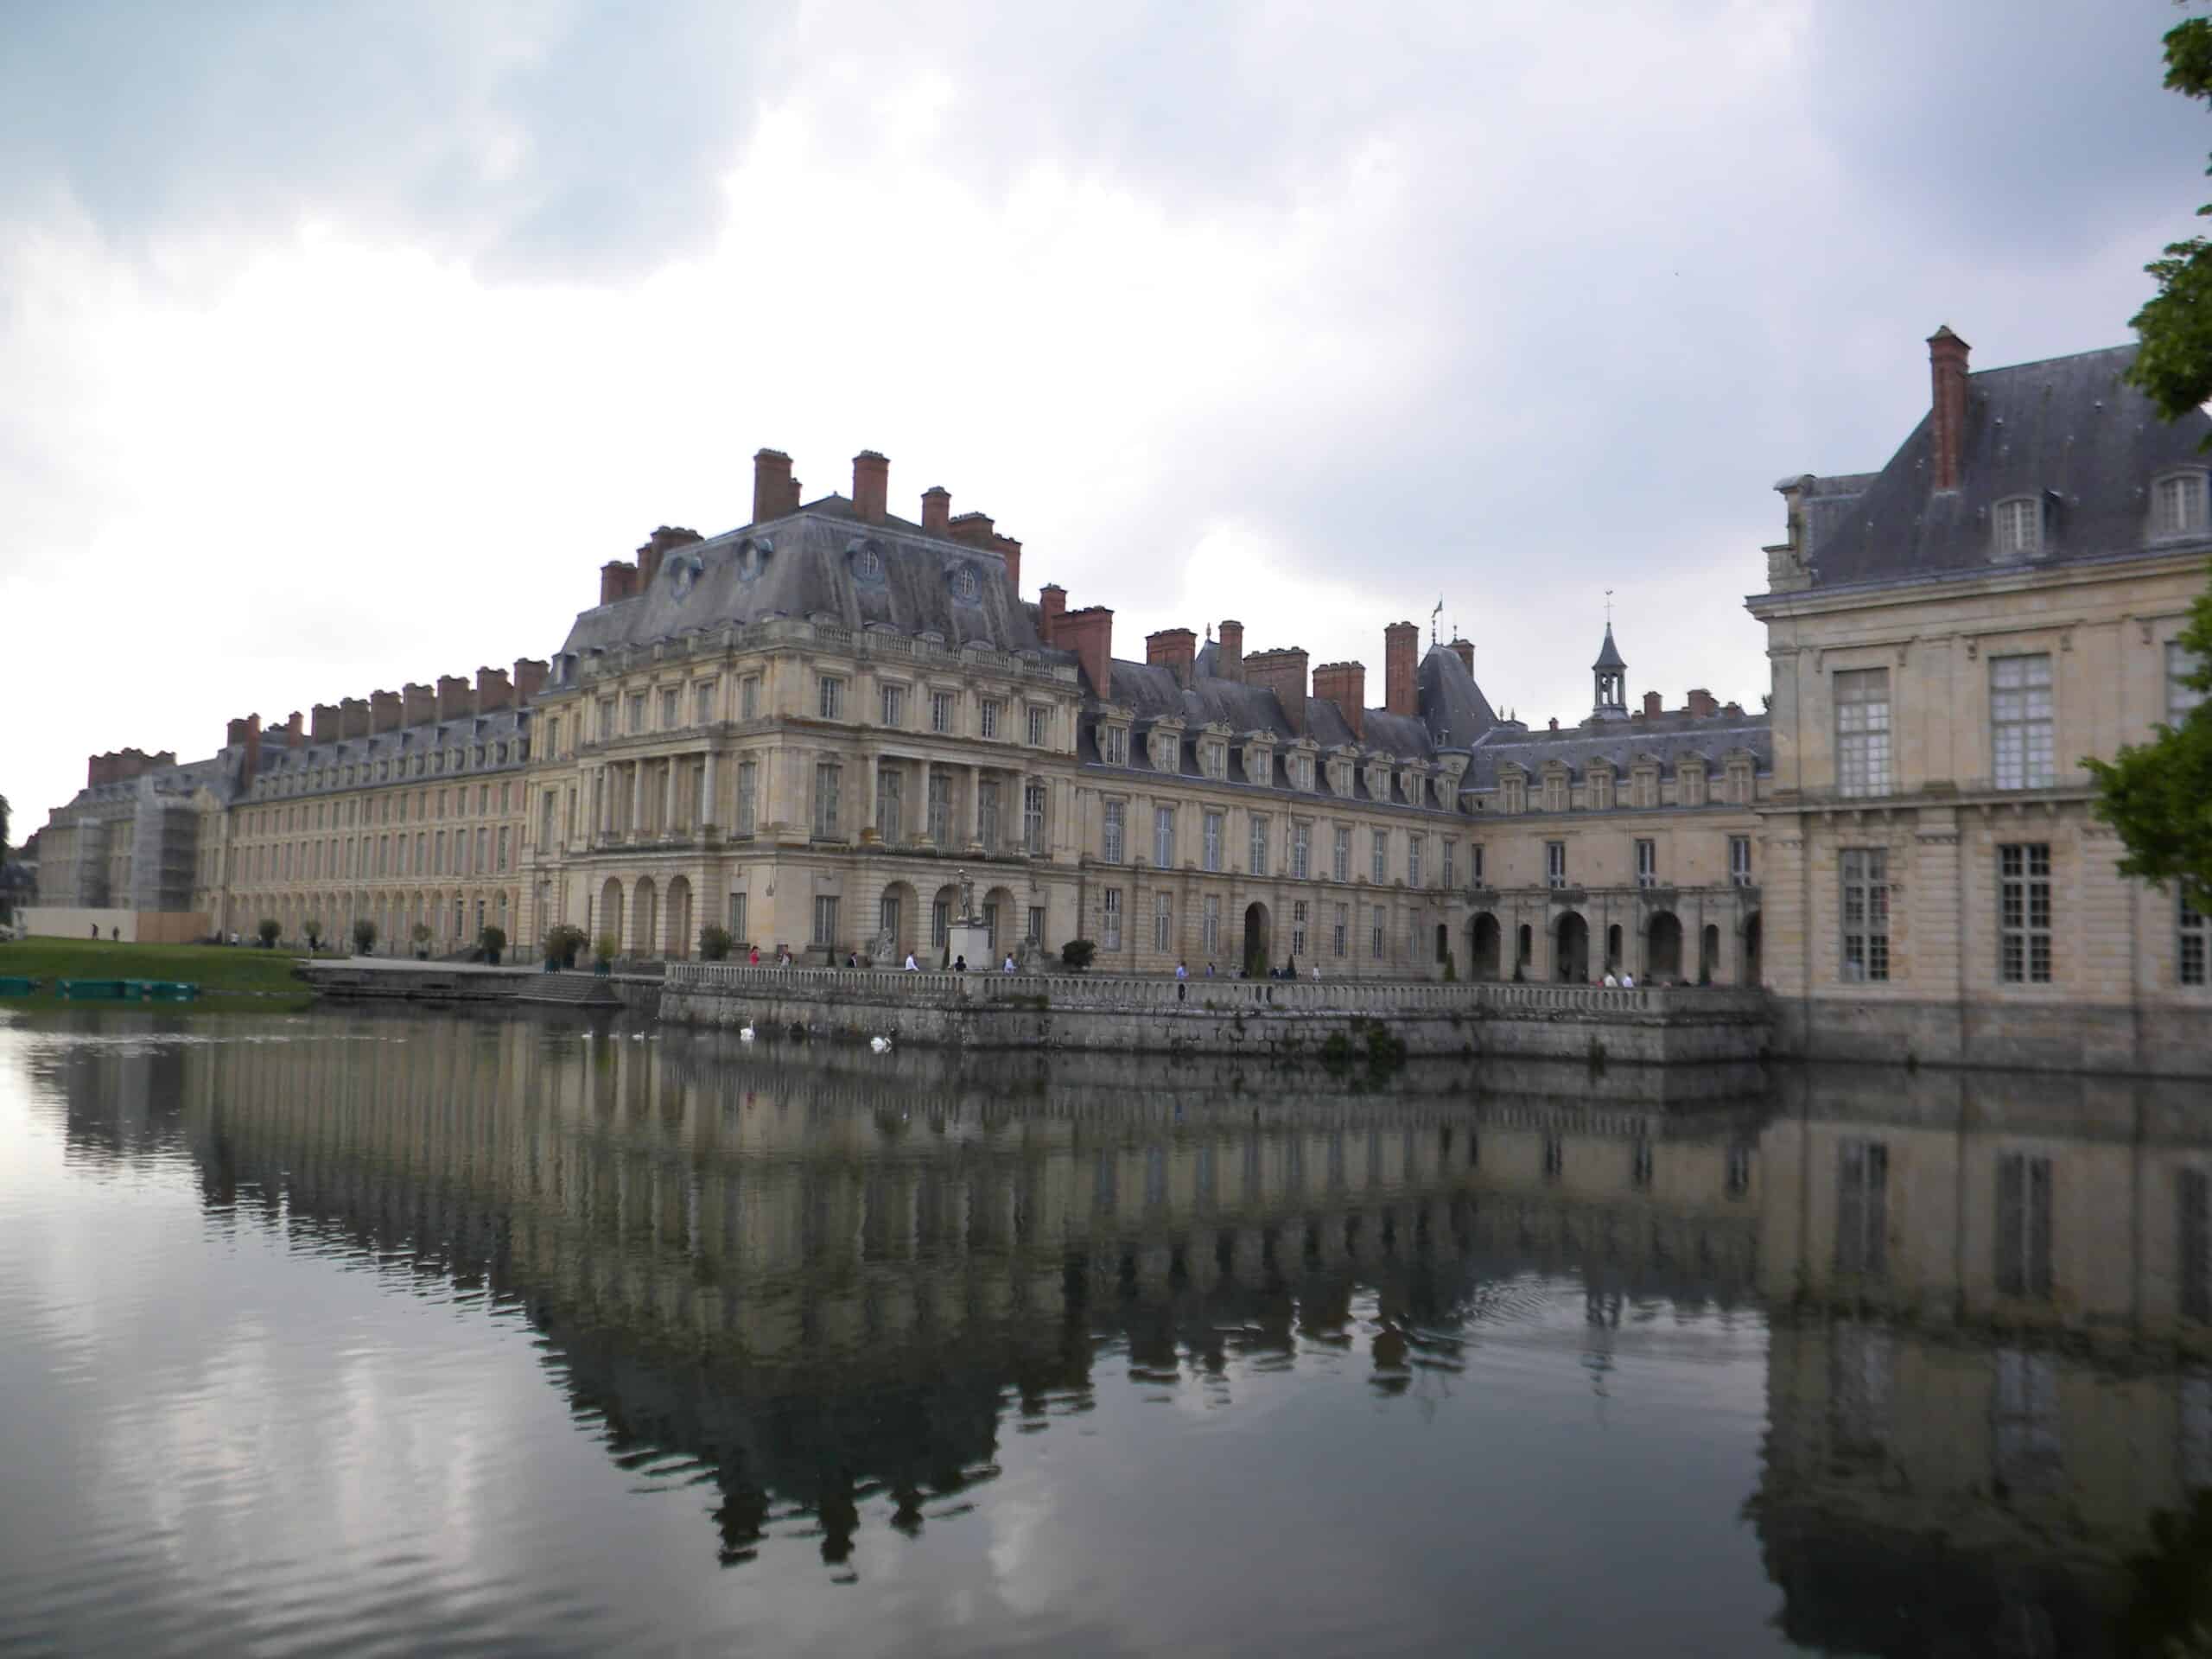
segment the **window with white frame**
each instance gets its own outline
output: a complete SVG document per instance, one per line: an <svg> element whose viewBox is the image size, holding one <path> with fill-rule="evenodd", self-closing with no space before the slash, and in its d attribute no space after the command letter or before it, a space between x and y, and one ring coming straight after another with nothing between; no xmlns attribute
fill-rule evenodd
<svg viewBox="0 0 2212 1659"><path fill-rule="evenodd" d="M1174 808L1167 806L1155 806L1153 861L1156 868L1163 869L1173 868L1174 861Z"/></svg>
<svg viewBox="0 0 2212 1659"><path fill-rule="evenodd" d="M2157 480L2153 493L2153 535L2163 537L2186 535L2203 531L2206 524L2204 476L2201 474L2190 473L2169 476Z"/></svg>
<svg viewBox="0 0 2212 1659"><path fill-rule="evenodd" d="M1339 903L1335 906L1332 929L1332 956L1341 960L1347 955L1349 935L1349 904Z"/></svg>
<svg viewBox="0 0 2212 1659"><path fill-rule="evenodd" d="M737 770L737 793L735 833L744 835L754 834L758 790L758 763L751 760L740 761Z"/></svg>
<svg viewBox="0 0 2212 1659"><path fill-rule="evenodd" d="M1845 849L1840 859L1841 938L1840 976L1846 982L1882 982L1889 979L1889 888L1886 877L1886 849Z"/></svg>
<svg viewBox="0 0 2212 1659"><path fill-rule="evenodd" d="M1218 953L1220 943L1220 900L1218 895L1208 894L1202 900L1201 949L1210 956Z"/></svg>
<svg viewBox="0 0 2212 1659"><path fill-rule="evenodd" d="M933 844L939 849L949 848L951 839L951 805L950 779L941 770L931 768L927 777L925 786L925 807L929 835Z"/></svg>
<svg viewBox="0 0 2212 1659"><path fill-rule="evenodd" d="M2006 983L2047 983L2052 981L2052 902L2050 856L2049 843L2020 843L1999 846L1999 979Z"/></svg>
<svg viewBox="0 0 2212 1659"><path fill-rule="evenodd" d="M631 696L627 701L627 732L632 734L642 733L645 728L646 698L641 692Z"/></svg>
<svg viewBox="0 0 2212 1659"><path fill-rule="evenodd" d="M1740 887L1752 887L1751 842L1749 836L1737 836L1729 838L1730 877L1732 885Z"/></svg>
<svg viewBox="0 0 2212 1659"><path fill-rule="evenodd" d="M1004 705L1001 701L995 699L983 699L979 705L981 737L994 740L1000 736L1002 729Z"/></svg>
<svg viewBox="0 0 2212 1659"><path fill-rule="evenodd" d="M1546 842L1546 868L1548 887L1554 889L1564 889L1567 885L1567 870L1566 843L1562 841L1551 841Z"/></svg>
<svg viewBox="0 0 2212 1659"><path fill-rule="evenodd" d="M1349 882L1352 831L1349 826L1334 826L1332 839L1332 880L1339 883Z"/></svg>
<svg viewBox="0 0 2212 1659"><path fill-rule="evenodd" d="M1108 951L1117 951L1122 948L1122 893L1119 888L1106 888L1102 892L1102 948Z"/></svg>
<svg viewBox="0 0 2212 1659"><path fill-rule="evenodd" d="M749 943L747 893L741 891L732 891L728 897L728 929L735 943Z"/></svg>
<svg viewBox="0 0 2212 1659"><path fill-rule="evenodd" d="M1312 791L1314 786L1314 761L1312 756L1297 753L1291 757L1291 773L1294 787L1302 791Z"/></svg>
<svg viewBox="0 0 2212 1659"><path fill-rule="evenodd" d="M1290 826L1289 839L1290 874L1294 879L1303 880L1310 877L1312 825L1308 820L1293 820Z"/></svg>
<svg viewBox="0 0 2212 1659"><path fill-rule="evenodd" d="M887 891L879 900L879 934L890 939L895 948L901 934L901 896L894 891Z"/></svg>
<svg viewBox="0 0 2212 1659"><path fill-rule="evenodd" d="M695 689L695 702L696 719L698 724L709 724L716 718L719 683L716 679L708 679L698 683ZM556 721L553 728L554 747L557 753L558 725Z"/></svg>
<svg viewBox="0 0 2212 1659"><path fill-rule="evenodd" d="M2166 717L2169 723L2178 725L2191 710L2205 700L2207 693L2190 683L2202 667L2195 655L2178 640L2167 643L2165 649L2166 690Z"/></svg>
<svg viewBox="0 0 2212 1659"><path fill-rule="evenodd" d="M1307 945L1309 906L1307 901L1299 900L1293 904L1291 951L1294 958L1306 955Z"/></svg>
<svg viewBox="0 0 2212 1659"><path fill-rule="evenodd" d="M1999 789L2045 788L2055 784L2054 733L2051 659L2048 653L1995 657L1990 662L1992 747L1994 782Z"/></svg>
<svg viewBox="0 0 2212 1659"><path fill-rule="evenodd" d="M895 684L884 684L880 689L880 723L886 728L902 728L905 721L906 687Z"/></svg>
<svg viewBox="0 0 2212 1659"><path fill-rule="evenodd" d="M1457 855L1458 844L1455 840L1446 838L1442 843L1442 885L1448 891L1457 887Z"/></svg>
<svg viewBox="0 0 2212 1659"><path fill-rule="evenodd" d="M842 768L836 762L820 762L816 766L814 801L813 833L816 839L836 840L840 834L840 802L842 789Z"/></svg>
<svg viewBox="0 0 2212 1659"><path fill-rule="evenodd" d="M1847 798L1886 794L1890 790L1891 721L1888 670L1884 668L1839 671L1834 676L1838 791Z"/></svg>
<svg viewBox="0 0 2212 1659"><path fill-rule="evenodd" d="M1122 766L1128 764L1128 728L1120 724L1104 724L1098 728L1098 737L1102 760L1107 765Z"/></svg>
<svg viewBox="0 0 2212 1659"><path fill-rule="evenodd" d="M1656 842L1650 839L1637 839L1634 843L1637 886L1641 888L1655 887L1658 882L1656 866Z"/></svg>
<svg viewBox="0 0 2212 1659"><path fill-rule="evenodd" d="M948 945L951 912L951 900L940 896L932 901L931 924L931 944L933 948L941 949Z"/></svg>
<svg viewBox="0 0 2212 1659"><path fill-rule="evenodd" d="M954 728L956 694L943 690L932 690L930 695L930 730L937 734L950 734Z"/></svg>
<svg viewBox="0 0 2212 1659"><path fill-rule="evenodd" d="M885 843L896 845L903 836L903 768L893 763L879 763L877 779L877 815L876 828L880 840Z"/></svg>
<svg viewBox="0 0 2212 1659"><path fill-rule="evenodd" d="M1126 803L1116 799L1103 803L1102 830L1102 859L1107 863L1118 864L1123 861Z"/></svg>
<svg viewBox="0 0 2212 1659"><path fill-rule="evenodd" d="M1388 926L1386 916L1382 908L1378 906L1370 907L1370 955L1372 960L1380 961L1385 958L1388 944Z"/></svg>
<svg viewBox="0 0 2212 1659"><path fill-rule="evenodd" d="M1042 856L1046 850L1046 786L1041 784L1025 785L1023 798L1023 830L1025 848L1031 856Z"/></svg>
<svg viewBox="0 0 2212 1659"><path fill-rule="evenodd" d="M1041 945L1044 941L1046 920L1046 911L1044 906L1028 907L1026 939L1031 945Z"/></svg>
<svg viewBox="0 0 2212 1659"><path fill-rule="evenodd" d="M1370 879L1373 883L1379 886L1387 882L1388 875L1389 831L1382 829L1375 829L1370 830Z"/></svg>
<svg viewBox="0 0 2212 1659"><path fill-rule="evenodd" d="M1417 888L1422 887L1425 836L1416 832L1408 834L1407 843L1407 883L1409 887Z"/></svg>
<svg viewBox="0 0 2212 1659"><path fill-rule="evenodd" d="M1216 780L1224 779L1226 775L1227 746L1224 741L1215 740L1201 744L1202 767L1205 775Z"/></svg>
<svg viewBox="0 0 2212 1659"><path fill-rule="evenodd" d="M1166 893L1155 893L1154 896L1154 949L1160 952L1168 951L1172 947L1173 934L1171 896Z"/></svg>
<svg viewBox="0 0 2212 1659"><path fill-rule="evenodd" d="M1249 872L1255 876L1264 876L1268 874L1268 841L1269 822L1266 816L1251 812L1249 817Z"/></svg>
<svg viewBox="0 0 2212 1659"><path fill-rule="evenodd" d="M2044 507L2040 496L2017 497L1998 503L1993 512L1997 553L1999 557L2025 557L2039 551L2043 542Z"/></svg>
<svg viewBox="0 0 2212 1659"><path fill-rule="evenodd" d="M661 702L661 730L676 729L681 723L680 709L680 692L677 688L669 687L663 690Z"/></svg>
<svg viewBox="0 0 2212 1659"><path fill-rule="evenodd" d="M844 682L841 677L823 675L818 682L818 710L821 719L836 720L842 717Z"/></svg>
<svg viewBox="0 0 2212 1659"><path fill-rule="evenodd" d="M831 895L816 895L813 905L813 944L818 946L833 946L838 941L838 898Z"/></svg>
<svg viewBox="0 0 2212 1659"><path fill-rule="evenodd" d="M995 779L980 779L976 785L977 840L988 855L996 855L1000 843L1000 783Z"/></svg>
<svg viewBox="0 0 2212 1659"><path fill-rule="evenodd" d="M1210 810L1204 813L1202 823L1202 867L1205 871L1218 873L1223 868L1224 816L1222 812Z"/></svg>
<svg viewBox="0 0 2212 1659"><path fill-rule="evenodd" d="M2016 1297L2047 1298L2052 1291L2052 1162L2047 1156L2015 1152L2000 1154L1997 1161L1995 1264L1996 1287L1999 1294Z"/></svg>
<svg viewBox="0 0 2212 1659"><path fill-rule="evenodd" d="M1032 747L1045 747L1048 743L1050 711L1043 707L1031 706L1027 710L1027 743Z"/></svg>
<svg viewBox="0 0 2212 1659"><path fill-rule="evenodd" d="M755 719L759 716L762 684L761 677L755 675L746 677L741 680L740 691L741 718L747 720Z"/></svg>

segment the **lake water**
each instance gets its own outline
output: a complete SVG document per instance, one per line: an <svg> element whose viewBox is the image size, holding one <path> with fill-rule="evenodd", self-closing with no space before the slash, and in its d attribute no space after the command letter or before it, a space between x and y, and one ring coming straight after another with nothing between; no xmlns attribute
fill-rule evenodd
<svg viewBox="0 0 2212 1659"><path fill-rule="evenodd" d="M2202 1085L1870 1070L1779 1076L1753 1096L1662 1110L1636 1102L1634 1077L1453 1065L1354 1088L1321 1076L1129 1059L745 1048L724 1038L549 1020L347 1015L183 1020L126 1013L0 1018L0 1652L969 1653L2091 1655L2128 1651L2129 1559L2212 1473L2212 1384L2196 1358L2212 1309L2211 1130Z"/></svg>

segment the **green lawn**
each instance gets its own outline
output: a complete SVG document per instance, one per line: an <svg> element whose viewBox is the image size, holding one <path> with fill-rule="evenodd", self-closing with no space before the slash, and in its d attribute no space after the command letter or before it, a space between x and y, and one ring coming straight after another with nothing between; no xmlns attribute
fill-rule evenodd
<svg viewBox="0 0 2212 1659"><path fill-rule="evenodd" d="M291 974L300 958L296 952L242 946L173 945L35 938L0 944L0 976L144 979L191 982L202 988L200 1004L163 1004L164 1007L179 1010L200 1006L263 1008L305 1006L311 995ZM0 1000L0 1007L22 1007L64 1005L48 988L33 997Z"/></svg>

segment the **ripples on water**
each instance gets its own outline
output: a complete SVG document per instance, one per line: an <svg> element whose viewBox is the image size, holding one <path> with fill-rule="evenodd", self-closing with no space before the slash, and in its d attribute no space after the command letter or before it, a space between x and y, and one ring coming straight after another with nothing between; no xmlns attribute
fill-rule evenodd
<svg viewBox="0 0 2212 1659"><path fill-rule="evenodd" d="M715 1039L518 1020L313 1015L248 1023L118 1014L0 1026L0 1381L11 1450L0 1536L0 1651L596 1651L742 1642L772 1651L881 1652L2103 1652L2149 1517L2212 1476L2212 1395L2190 1356L2212 1287L2196 1116L2171 1088L2012 1078L1796 1077L1771 1101L1660 1111L1567 1073L1411 1072L1390 1095L1341 1095L1313 1077L1118 1060L741 1050Z"/></svg>

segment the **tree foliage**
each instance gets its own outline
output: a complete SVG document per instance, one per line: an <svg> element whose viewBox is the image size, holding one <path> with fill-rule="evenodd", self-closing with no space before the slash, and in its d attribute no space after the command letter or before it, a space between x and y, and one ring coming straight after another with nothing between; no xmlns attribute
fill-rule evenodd
<svg viewBox="0 0 2212 1659"><path fill-rule="evenodd" d="M2212 907L2212 697L2207 697L2172 726L2158 725L2152 741L2124 747L2111 763L2088 758L2083 763L2099 786L2098 815L2113 826L2126 850L2119 868L2126 874L2177 887L2200 909ZM2158 290L2131 320L2141 342L2128 376L2167 420L2182 417L2212 400L2212 243L2201 237L2167 245L2162 257L2145 266ZM2212 104L2212 17L2183 20L2164 36L2167 88ZM2188 683L2202 696L2212 692L2212 592L2198 599L2180 643L2195 656ZM2199 216L2212 216L2212 204L2198 208Z"/></svg>

